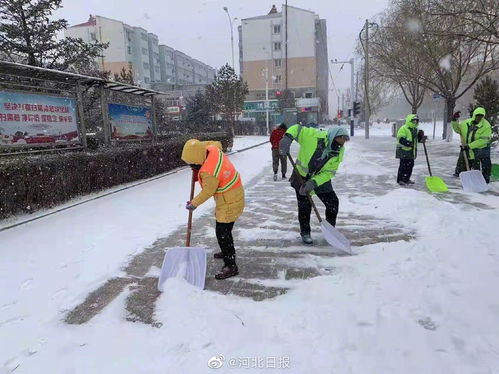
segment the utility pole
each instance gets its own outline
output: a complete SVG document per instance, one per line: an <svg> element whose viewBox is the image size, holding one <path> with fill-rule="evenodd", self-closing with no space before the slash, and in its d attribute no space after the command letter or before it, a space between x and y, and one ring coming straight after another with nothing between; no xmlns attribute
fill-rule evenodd
<svg viewBox="0 0 499 374"><path fill-rule="evenodd" d="M265 80L266 84L265 89L266 98L265 103L266 119L267 135L270 135L269 116L269 93L268 76L269 70L267 66L264 70L265 74Z"/></svg>
<svg viewBox="0 0 499 374"><path fill-rule="evenodd" d="M288 90L288 1L286 0L285 3L285 90Z"/></svg>
<svg viewBox="0 0 499 374"><path fill-rule="evenodd" d="M350 128L350 135L354 137L354 126L355 124L353 103L357 98L357 95L355 95L355 100L354 99L354 73L355 75L354 68L354 60L352 57L351 59L347 61L343 61L331 60L332 65L333 64L343 64L347 63L351 65L351 85L350 89L351 93L351 103L350 107L351 107Z"/></svg>
<svg viewBox="0 0 499 374"><path fill-rule="evenodd" d="M340 97L338 92L337 97L337 116L338 118L338 114L340 113Z"/></svg>
<svg viewBox="0 0 499 374"><path fill-rule="evenodd" d="M231 36L231 42L232 60L232 67L235 71L234 54L234 44L233 29L232 20L227 7L223 7L224 11L227 13L229 20Z"/></svg>
<svg viewBox="0 0 499 374"><path fill-rule="evenodd" d="M367 18L366 20L365 27L366 31L365 64L365 101L364 99L365 105L365 138L369 140L369 121L370 117L369 98L369 44L369 23Z"/></svg>

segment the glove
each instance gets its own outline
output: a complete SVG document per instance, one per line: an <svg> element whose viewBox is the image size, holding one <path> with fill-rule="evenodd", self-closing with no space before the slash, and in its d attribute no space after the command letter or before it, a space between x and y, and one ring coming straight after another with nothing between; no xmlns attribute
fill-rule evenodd
<svg viewBox="0 0 499 374"><path fill-rule="evenodd" d="M317 187L316 183L312 180L309 180L306 182L300 187L299 194L305 196Z"/></svg>
<svg viewBox="0 0 499 374"><path fill-rule="evenodd" d="M460 146L463 151L469 151L470 148L469 145L462 145Z"/></svg>
<svg viewBox="0 0 499 374"><path fill-rule="evenodd" d="M281 156L285 156L289 153L292 141L293 141L293 138L287 134L281 139L281 140L279 144L279 153Z"/></svg>
<svg viewBox="0 0 499 374"><path fill-rule="evenodd" d="M453 122L454 121L457 121L460 117L460 113L462 112L458 111L454 113L452 117Z"/></svg>
<svg viewBox="0 0 499 374"><path fill-rule="evenodd" d="M197 207L193 205L192 204L189 200L187 203L186 201L186 209L189 210L194 211Z"/></svg>
<svg viewBox="0 0 499 374"><path fill-rule="evenodd" d="M419 130L418 133L418 141L422 142L422 141L424 137L424 132L423 130Z"/></svg>

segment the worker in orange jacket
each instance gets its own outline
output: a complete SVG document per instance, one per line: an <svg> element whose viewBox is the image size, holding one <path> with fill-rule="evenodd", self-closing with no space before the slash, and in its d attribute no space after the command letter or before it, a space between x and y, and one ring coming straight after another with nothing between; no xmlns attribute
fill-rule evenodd
<svg viewBox="0 0 499 374"><path fill-rule="evenodd" d="M216 235L221 251L214 254L215 259L224 259L224 267L215 275L215 279L225 279L239 274L236 262L236 257L232 231L235 222L244 210L244 190L240 175L226 155L222 152L220 142L203 142L192 138L185 143L181 157L183 161L190 165L197 177L202 188L199 194L186 204L186 209L193 210L213 196L216 204L215 212L216 222Z"/></svg>

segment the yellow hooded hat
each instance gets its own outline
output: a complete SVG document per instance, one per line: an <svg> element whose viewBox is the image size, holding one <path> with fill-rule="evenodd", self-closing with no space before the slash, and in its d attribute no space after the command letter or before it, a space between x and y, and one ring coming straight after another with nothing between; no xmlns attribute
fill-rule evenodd
<svg viewBox="0 0 499 374"><path fill-rule="evenodd" d="M206 159L206 148L211 145L216 147L222 150L222 144L218 141L200 141L196 139L190 139L184 145L182 153L181 158L185 163L190 164L202 165Z"/></svg>

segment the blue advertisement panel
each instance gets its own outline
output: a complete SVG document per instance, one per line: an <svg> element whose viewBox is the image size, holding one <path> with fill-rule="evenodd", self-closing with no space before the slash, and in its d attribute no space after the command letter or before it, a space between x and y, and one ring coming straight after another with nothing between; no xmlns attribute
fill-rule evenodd
<svg viewBox="0 0 499 374"><path fill-rule="evenodd" d="M35 94L13 92L0 90L0 146L8 147L19 146L30 146L70 144L79 142L79 137L76 113L76 100L68 98Z"/></svg>
<svg viewBox="0 0 499 374"><path fill-rule="evenodd" d="M118 140L128 140L152 138L152 116L151 109L147 107L140 107L117 104L109 104L108 106L110 119L112 130L112 138Z"/></svg>

